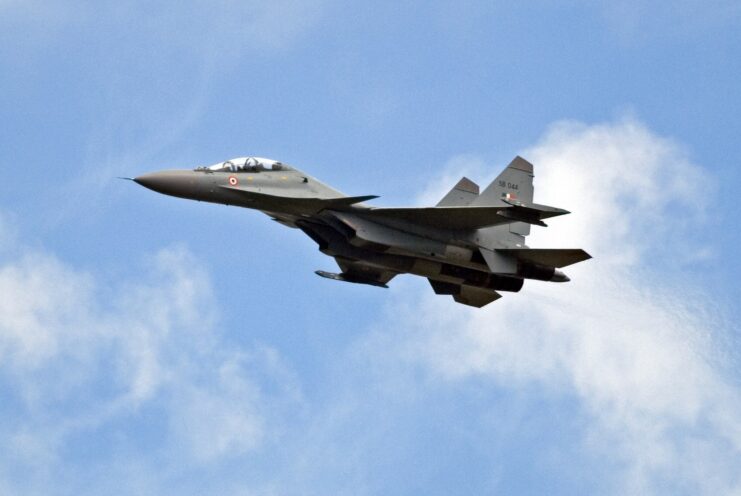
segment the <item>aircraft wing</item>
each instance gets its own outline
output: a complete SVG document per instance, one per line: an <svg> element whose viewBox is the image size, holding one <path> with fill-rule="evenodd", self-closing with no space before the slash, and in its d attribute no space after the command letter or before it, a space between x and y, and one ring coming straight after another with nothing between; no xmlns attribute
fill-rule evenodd
<svg viewBox="0 0 741 496"><path fill-rule="evenodd" d="M424 207L422 208L375 208L359 212L363 216L373 220L401 221L431 227L446 229L473 229L514 222L499 215L499 212L511 207Z"/></svg>
<svg viewBox="0 0 741 496"><path fill-rule="evenodd" d="M527 207L519 205L501 206L463 206L441 207L403 208L373 208L356 212L367 218L382 221L400 221L435 228L455 230L471 230L517 222L523 222L545 226L541 219L568 213L567 211L533 204Z"/></svg>

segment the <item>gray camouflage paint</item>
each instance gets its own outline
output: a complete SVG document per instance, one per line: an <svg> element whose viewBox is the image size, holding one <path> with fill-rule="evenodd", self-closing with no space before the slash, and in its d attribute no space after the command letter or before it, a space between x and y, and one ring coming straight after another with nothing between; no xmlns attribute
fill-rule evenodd
<svg viewBox="0 0 741 496"><path fill-rule="evenodd" d="M315 271L321 277L383 287L398 274L408 273L428 278L436 294L449 294L459 303L480 307L500 298L499 291L519 292L526 278L563 283L570 280L558 269L592 257L580 249L530 249L524 244L531 224L545 226L543 219L568 213L564 210L533 203L533 165L518 156L481 194L478 185L463 177L434 208L374 208L362 203L377 196L349 197L296 169L272 160L251 158L234 159L208 168L200 167L194 170L168 170L142 175L133 180L139 184L160 193L183 198L260 210L281 224L300 229L316 242L322 252L336 259L341 273Z"/></svg>

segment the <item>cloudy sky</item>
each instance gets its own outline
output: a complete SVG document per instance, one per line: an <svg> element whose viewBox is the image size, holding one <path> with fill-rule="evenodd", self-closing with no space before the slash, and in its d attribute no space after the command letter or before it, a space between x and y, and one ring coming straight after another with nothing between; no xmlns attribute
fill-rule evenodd
<svg viewBox="0 0 741 496"><path fill-rule="evenodd" d="M0 445L0 495L95 494L564 494L741 494L741 362L739 230L741 174L741 8L735 1L621 2L354 2L278 0L151 2L0 0ZM398 276L389 290L337 283L316 277L313 270L335 268L311 240L252 211L169 198L115 178L166 168L189 168L243 155L267 156L295 165L350 195L378 194L377 206L423 205L435 203L463 174L484 186L518 153L535 164L536 201L573 211L530 236L530 246L585 248L595 259L569 269L571 284L530 283L481 311L433 294L426 281Z"/></svg>

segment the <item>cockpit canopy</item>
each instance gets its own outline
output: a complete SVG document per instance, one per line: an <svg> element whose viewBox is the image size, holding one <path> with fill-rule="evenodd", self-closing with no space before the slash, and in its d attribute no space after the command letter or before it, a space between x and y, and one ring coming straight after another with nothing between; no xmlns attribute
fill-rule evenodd
<svg viewBox="0 0 741 496"><path fill-rule="evenodd" d="M290 167L278 161L270 159L258 157L241 157L232 159L210 166L198 169L204 169L216 172L249 172L276 171L292 170Z"/></svg>

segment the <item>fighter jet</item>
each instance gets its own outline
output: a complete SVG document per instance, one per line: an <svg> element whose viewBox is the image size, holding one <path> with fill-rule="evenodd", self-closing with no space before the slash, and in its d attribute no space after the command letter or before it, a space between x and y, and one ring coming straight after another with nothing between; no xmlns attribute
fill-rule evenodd
<svg viewBox="0 0 741 496"><path fill-rule="evenodd" d="M434 207L376 208L365 203L378 196L347 196L301 171L279 161L256 157L242 157L191 170L168 170L141 175L132 180L145 187L165 195L260 210L280 224L301 230L317 243L321 252L335 259L340 269L338 273L317 270L316 275L333 280L384 287L398 274L411 274L427 278L436 294L452 296L456 302L479 308L500 298L500 292L519 292L526 279L565 283L570 279L558 269L592 258L583 249L532 249L524 243L532 225L545 226L544 219L570 213L565 210L533 203L533 164L518 156L481 193L478 185L464 176Z"/></svg>

